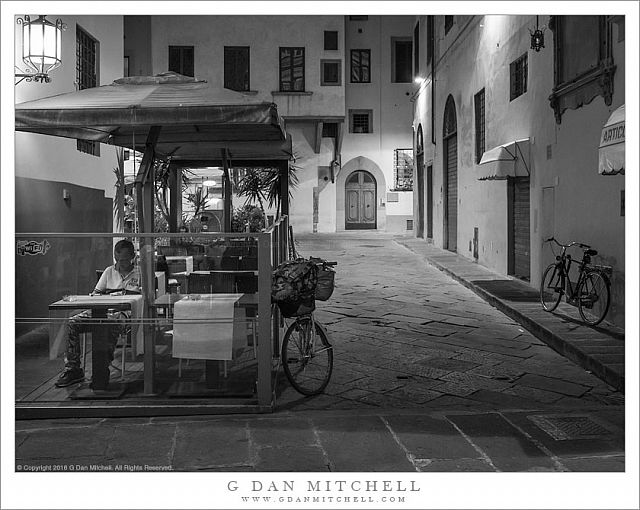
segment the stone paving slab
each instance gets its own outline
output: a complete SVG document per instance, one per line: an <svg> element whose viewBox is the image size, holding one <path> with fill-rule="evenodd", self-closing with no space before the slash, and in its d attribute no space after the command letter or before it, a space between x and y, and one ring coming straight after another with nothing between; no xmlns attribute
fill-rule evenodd
<svg viewBox="0 0 640 510"><path fill-rule="evenodd" d="M490 459L493 466L499 471L554 471L559 470L555 462L550 458L534 443L528 441L526 437L501 416L492 413L481 415L459 415L447 416L461 431L478 450L482 457Z"/></svg>
<svg viewBox="0 0 640 510"><path fill-rule="evenodd" d="M359 416L353 416L338 421L322 417L313 420L318 428L318 436L327 455L331 460L332 470L341 471L361 471L365 465L372 471L412 471L416 470L389 431L382 420L377 417Z"/></svg>
<svg viewBox="0 0 640 510"><path fill-rule="evenodd" d="M571 396L582 396L588 389L587 387L561 380L532 374L526 374L517 381L517 386L526 386L538 389L546 390Z"/></svg>
<svg viewBox="0 0 640 510"><path fill-rule="evenodd" d="M534 298L535 290L528 284L499 275L454 253L446 252L424 242L424 240L407 237L397 237L395 241L422 257L464 285L476 292L497 308L515 319L541 340L585 368L592 371L601 378L619 390L624 392L624 372L620 368L624 363L624 359L616 355L593 354L579 344L586 339L602 340L612 347L612 352L617 352L620 348L624 349L624 330L606 322L594 329L580 323L572 307L562 303L556 313L549 313L542 310ZM498 285L509 285L512 293L503 298L499 297L499 291L486 288ZM529 297L522 301L513 299L518 293ZM489 283L485 280L495 280L495 283ZM527 299L534 302L527 303Z"/></svg>
<svg viewBox="0 0 640 510"><path fill-rule="evenodd" d="M173 464L177 470L196 470L213 466L224 466L245 465L251 462L251 458L249 448L250 444L246 427L239 427L237 423L219 423L214 429L207 422L178 424L176 432L175 447L173 458Z"/></svg>

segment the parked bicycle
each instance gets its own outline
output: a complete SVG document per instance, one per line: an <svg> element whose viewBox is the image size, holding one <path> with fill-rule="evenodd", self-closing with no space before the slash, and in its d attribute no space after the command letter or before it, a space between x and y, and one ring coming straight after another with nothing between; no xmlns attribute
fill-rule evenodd
<svg viewBox="0 0 640 510"><path fill-rule="evenodd" d="M274 271L274 300L278 304L285 323L286 331L282 341L281 360L284 372L291 385L301 394L309 396L321 393L329 383L333 368L333 349L324 326L315 319L313 312L315 308L315 300L327 300L333 292L335 272L333 268L337 263L312 257L308 260L300 259L285 262ZM295 293L289 287L298 289ZM297 298L289 297L297 294Z"/></svg>
<svg viewBox="0 0 640 510"><path fill-rule="evenodd" d="M543 242L553 242L561 248L561 253L556 256L556 262L549 265L544 271L540 287L540 300L543 307L546 311L552 311L556 309L563 295L566 296L566 301L573 306L577 306L582 319L587 325L595 326L603 320L609 310L610 302L610 281L611 267L592 264L591 257L597 255L597 251L585 244L577 242L572 242L566 245L560 243L552 236ZM583 250L582 261L575 260L565 251L573 246L577 246ZM570 266L575 262L578 266L578 279L574 284L569 277Z"/></svg>

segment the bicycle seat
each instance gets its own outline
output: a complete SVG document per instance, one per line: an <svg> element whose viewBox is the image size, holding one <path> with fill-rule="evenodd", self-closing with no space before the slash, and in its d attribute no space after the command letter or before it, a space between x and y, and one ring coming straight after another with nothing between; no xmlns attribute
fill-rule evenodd
<svg viewBox="0 0 640 510"><path fill-rule="evenodd" d="M598 254L598 252L596 250L592 249L587 249L585 252L587 255L594 256Z"/></svg>

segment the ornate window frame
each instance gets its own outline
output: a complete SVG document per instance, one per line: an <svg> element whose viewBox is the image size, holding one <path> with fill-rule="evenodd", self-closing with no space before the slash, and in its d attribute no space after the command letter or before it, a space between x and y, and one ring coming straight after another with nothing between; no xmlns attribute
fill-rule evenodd
<svg viewBox="0 0 640 510"><path fill-rule="evenodd" d="M611 105L613 93L613 78L616 68L613 62L611 36L611 25L606 16L599 16L599 54L598 65L569 81L560 83L563 57L562 49L559 35L562 30L564 16L550 16L549 27L553 33L554 43L553 47L554 55L554 87L549 97L550 105L554 111L556 123L560 125L563 112L567 109L576 109L591 102L596 96L601 95L607 106Z"/></svg>

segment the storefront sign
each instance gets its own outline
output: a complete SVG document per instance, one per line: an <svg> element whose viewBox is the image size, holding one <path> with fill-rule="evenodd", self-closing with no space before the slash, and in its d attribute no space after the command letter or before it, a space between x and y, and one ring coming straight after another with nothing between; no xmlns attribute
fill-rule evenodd
<svg viewBox="0 0 640 510"><path fill-rule="evenodd" d="M17 241L17 254L21 256L30 255L45 255L51 246L47 240L39 242L32 240L28 241Z"/></svg>
<svg viewBox="0 0 640 510"><path fill-rule="evenodd" d="M602 137L600 147L603 147L626 141L625 140L625 121L604 128L602 132Z"/></svg>

